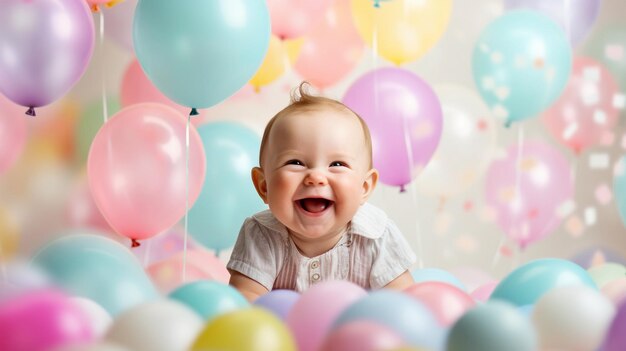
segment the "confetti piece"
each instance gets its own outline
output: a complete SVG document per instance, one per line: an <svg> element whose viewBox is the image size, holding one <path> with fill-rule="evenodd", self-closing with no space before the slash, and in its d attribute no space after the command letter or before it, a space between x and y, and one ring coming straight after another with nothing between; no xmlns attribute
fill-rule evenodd
<svg viewBox="0 0 626 351"><path fill-rule="evenodd" d="M600 94L597 85L590 83L584 83L581 90L581 95L582 101L585 106L592 106L597 104L600 100Z"/></svg>
<svg viewBox="0 0 626 351"><path fill-rule="evenodd" d="M573 213L576 208L576 204L574 200L567 200L557 207L556 213L560 218L564 218L568 216L572 213Z"/></svg>
<svg viewBox="0 0 626 351"><path fill-rule="evenodd" d="M508 87L500 87L496 89L495 92L496 97L500 100L506 100L508 97L510 93L510 91Z"/></svg>
<svg viewBox="0 0 626 351"><path fill-rule="evenodd" d="M495 105L494 105L492 109L493 115L498 118L504 119L508 118L509 114L508 110L503 106L499 104Z"/></svg>
<svg viewBox="0 0 626 351"><path fill-rule="evenodd" d="M578 123L574 122L567 125L567 127L563 130L562 134L562 138L565 140L567 140L571 139L578 129Z"/></svg>
<svg viewBox="0 0 626 351"><path fill-rule="evenodd" d="M607 120L607 118L606 113L602 110L595 110L593 116L594 123L598 124L599 125L605 125Z"/></svg>
<svg viewBox="0 0 626 351"><path fill-rule="evenodd" d="M472 201L471 200L467 200L463 205L464 210L467 212L471 211L473 209L474 205Z"/></svg>
<svg viewBox="0 0 626 351"><path fill-rule="evenodd" d="M504 245L500 247L499 251L501 255L507 257L511 257L513 253L512 249L505 245Z"/></svg>
<svg viewBox="0 0 626 351"><path fill-rule="evenodd" d="M594 65L592 66L587 66L583 69L582 74L584 80L589 82L596 83L600 81L600 71L598 66Z"/></svg>
<svg viewBox="0 0 626 351"><path fill-rule="evenodd" d="M461 235L456 239L455 244L458 250L465 253L472 253L476 251L478 249L479 245L475 238L469 235Z"/></svg>
<svg viewBox="0 0 626 351"><path fill-rule="evenodd" d="M620 92L613 95L612 102L612 106L617 109L619 110L623 110L625 108L626 104L626 95Z"/></svg>
<svg viewBox="0 0 626 351"><path fill-rule="evenodd" d="M482 86L484 90L489 91L495 89L496 83L495 85L495 80L490 76L486 76L482 78Z"/></svg>
<svg viewBox="0 0 626 351"><path fill-rule="evenodd" d="M589 155L589 168L592 169L599 170L603 170L608 168L610 164L610 158L609 154L605 153L593 153Z"/></svg>
<svg viewBox="0 0 626 351"><path fill-rule="evenodd" d="M567 220L565 224L565 228L568 234L569 234L573 237L579 237L583 234L584 228L584 226L582 222L578 216L572 216Z"/></svg>
<svg viewBox="0 0 626 351"><path fill-rule="evenodd" d="M584 211L584 217L585 223L587 227L592 226L597 223L597 212L595 208L593 207L586 207Z"/></svg>
<svg viewBox="0 0 626 351"><path fill-rule="evenodd" d="M479 212L479 217L481 221L492 223L490 222L495 222L496 218L496 211L490 206L483 206Z"/></svg>
<svg viewBox="0 0 626 351"><path fill-rule="evenodd" d="M606 257L603 251L599 250L595 250L597 251L594 251L591 261L590 267L592 267L604 264L607 262Z"/></svg>
<svg viewBox="0 0 626 351"><path fill-rule="evenodd" d="M493 63L498 64L502 62L503 58L503 56L501 52L496 51L491 53L490 58L492 62Z"/></svg>
<svg viewBox="0 0 626 351"><path fill-rule="evenodd" d="M612 199L613 195L611 189L608 185L604 184L601 184L596 188L594 192L595 198L598 203L602 205L606 205L610 203Z"/></svg>
<svg viewBox="0 0 626 351"><path fill-rule="evenodd" d="M443 212L441 212L437 214L434 225L435 234L442 236L448 232L450 228L452 221L452 217L449 213Z"/></svg>

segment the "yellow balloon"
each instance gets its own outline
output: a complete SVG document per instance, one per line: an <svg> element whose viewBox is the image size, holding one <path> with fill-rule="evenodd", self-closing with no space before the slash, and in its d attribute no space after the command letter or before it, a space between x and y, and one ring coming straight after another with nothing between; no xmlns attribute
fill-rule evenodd
<svg viewBox="0 0 626 351"><path fill-rule="evenodd" d="M263 62L253 77L249 81L256 91L259 91L261 87L269 84L284 74L284 73L295 61L302 45L303 40L282 41L277 37L272 35L270 39L268 50Z"/></svg>
<svg viewBox="0 0 626 351"><path fill-rule="evenodd" d="M250 307L237 310L220 315L210 321L201 332L191 347L191 351L221 350L226 351L296 351L296 344L288 329L280 319L267 310L257 307Z"/></svg>
<svg viewBox="0 0 626 351"><path fill-rule="evenodd" d="M6 211L0 208L0 262L6 261L15 255L19 246L19 237L16 225L13 220Z"/></svg>
<svg viewBox="0 0 626 351"><path fill-rule="evenodd" d="M355 24L360 35L379 55L397 65L416 60L428 51L442 36L448 24L452 8L452 0L395 0L387 2L381 2L379 7L374 7L372 1L352 0L352 11Z"/></svg>

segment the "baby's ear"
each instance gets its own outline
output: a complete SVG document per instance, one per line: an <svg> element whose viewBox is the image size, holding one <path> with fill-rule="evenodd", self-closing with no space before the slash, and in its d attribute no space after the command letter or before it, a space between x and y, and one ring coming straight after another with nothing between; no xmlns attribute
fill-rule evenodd
<svg viewBox="0 0 626 351"><path fill-rule="evenodd" d="M264 174L263 170L259 167L254 167L251 171L251 175L253 183L258 194L266 205L268 203L267 198L267 185Z"/></svg>
<svg viewBox="0 0 626 351"><path fill-rule="evenodd" d="M375 188L379 177L379 173L376 169L372 168L372 169L368 171L363 182L363 192L362 197L361 204L365 203Z"/></svg>

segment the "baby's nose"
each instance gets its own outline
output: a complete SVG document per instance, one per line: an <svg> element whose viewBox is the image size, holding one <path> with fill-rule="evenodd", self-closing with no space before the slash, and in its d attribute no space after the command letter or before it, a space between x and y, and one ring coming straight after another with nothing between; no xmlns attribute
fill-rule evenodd
<svg viewBox="0 0 626 351"><path fill-rule="evenodd" d="M326 185L327 183L327 179L325 175L322 172L314 170L311 170L307 175L305 179L305 184L313 186L314 185Z"/></svg>

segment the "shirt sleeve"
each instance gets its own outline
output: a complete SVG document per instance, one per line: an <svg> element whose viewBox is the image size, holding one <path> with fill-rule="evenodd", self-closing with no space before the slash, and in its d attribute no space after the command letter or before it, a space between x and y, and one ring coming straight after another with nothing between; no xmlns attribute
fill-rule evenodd
<svg viewBox="0 0 626 351"><path fill-rule="evenodd" d="M262 285L268 290L272 290L273 285L279 270L278 263L281 262L279 253L280 245L277 241L277 235L272 235L267 228L262 227L257 221L252 218L247 218L244 222L242 226L227 266L228 271L236 271L256 281Z"/></svg>
<svg viewBox="0 0 626 351"><path fill-rule="evenodd" d="M370 280L370 285L372 289L378 289L383 287L399 276L407 270L409 270L416 261L416 256L397 226L390 220L389 220L384 233L380 238L376 240L374 247L374 260L371 271Z"/></svg>

